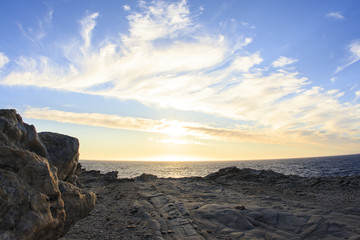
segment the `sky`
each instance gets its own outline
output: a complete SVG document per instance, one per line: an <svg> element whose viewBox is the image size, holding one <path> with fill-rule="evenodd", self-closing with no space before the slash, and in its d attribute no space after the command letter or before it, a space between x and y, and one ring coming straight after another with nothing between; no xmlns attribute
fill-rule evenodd
<svg viewBox="0 0 360 240"><path fill-rule="evenodd" d="M110 0L106 1L44 0L5 0L0 3L0 108L15 108L27 123L35 125L38 132L45 131L57 132L77 137L80 141L80 159L97 160L238 160L307 157L360 153L360 1L354 0L305 1L216 0L160 1Z"/></svg>

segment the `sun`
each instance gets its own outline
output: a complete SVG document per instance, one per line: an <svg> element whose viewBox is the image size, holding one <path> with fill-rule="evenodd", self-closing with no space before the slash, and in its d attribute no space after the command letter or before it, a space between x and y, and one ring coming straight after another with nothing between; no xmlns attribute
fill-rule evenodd
<svg viewBox="0 0 360 240"><path fill-rule="evenodd" d="M182 123L177 121L172 121L168 123L168 126L164 127L162 130L163 133L168 135L172 137L178 137L188 135L188 130L184 127Z"/></svg>

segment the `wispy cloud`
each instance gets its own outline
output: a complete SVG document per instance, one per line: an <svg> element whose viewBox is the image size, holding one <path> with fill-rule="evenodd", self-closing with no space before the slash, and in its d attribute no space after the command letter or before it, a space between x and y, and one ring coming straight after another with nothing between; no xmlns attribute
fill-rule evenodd
<svg viewBox="0 0 360 240"><path fill-rule="evenodd" d="M60 65L46 56L34 58L20 57L15 61L19 67L1 80L1 84L34 86L106 96L110 96L122 99L133 99L151 107L198 111L231 119L249 121L248 128L236 129L213 128L199 124L193 125L178 123L178 132L186 136L244 141L269 142L317 142L334 141L338 139L346 139L351 142L360 134L360 105L343 103L339 99L343 93L336 91L328 91L312 85L309 80L291 68L281 68L294 63L298 60L281 56L269 66L265 66L266 70L256 67L264 60L259 52L242 51L242 48L251 43L252 39L242 37L236 41L228 40L226 36L209 33L192 19L189 8L185 1L173 2L156 1L151 3L142 2L141 12L130 12L128 18L130 28L127 34L122 34L118 42L103 41L101 45L97 46L91 43L92 33L96 26L96 19L102 17L97 13L91 13L81 20L81 29L77 41L66 47L65 56L69 61L68 65ZM60 112L43 115L44 111L33 111L26 111L33 117L61 121L61 119L82 124L102 126L143 131L164 132L168 131L176 134L176 124L151 120L98 115L94 113L89 115ZM355 42L348 48L353 55L341 70L359 60L359 42ZM173 128L165 128L166 123Z"/></svg>
<svg viewBox="0 0 360 240"><path fill-rule="evenodd" d="M53 10L49 9L45 16L37 20L37 25L33 27L24 27L22 23L17 23L17 25L19 29L23 36L29 40L36 46L42 46L42 40L47 36L46 31L52 25L53 15Z"/></svg>
<svg viewBox="0 0 360 240"><path fill-rule="evenodd" d="M150 139L151 141L155 141L161 143L205 145L204 140L263 143L274 144L312 144L322 146L331 146L335 148L342 148L345 146L353 146L360 143L360 137L343 137L349 133L342 134L332 131L327 132L319 129L314 130L308 129L270 129L245 126L238 126L235 128L221 128L197 123L163 119L159 120L129 117L124 117L116 115L112 115L95 113L81 113L67 112L42 108L29 108L22 114L27 118L40 119L91 126L140 131L164 134L173 138L160 140ZM346 124L351 122L343 122ZM335 94L335 92L328 94Z"/></svg>
<svg viewBox="0 0 360 240"><path fill-rule="evenodd" d="M191 131L191 127L200 127L200 124L180 121L162 119L164 120L157 120L141 118L128 117L124 117L116 115L112 115L95 113L81 113L67 112L45 108L29 108L24 111L23 115L28 118L51 120L59 122L71 123L84 125L117 129L133 130L147 132L160 133L175 137L188 136L202 136L201 132Z"/></svg>
<svg viewBox="0 0 360 240"><path fill-rule="evenodd" d="M272 61L272 66L276 68L281 67L292 64L298 61L297 59L288 58L283 56L280 57L276 60L273 62Z"/></svg>
<svg viewBox="0 0 360 240"><path fill-rule="evenodd" d="M130 11L131 9L132 8L128 5L124 5L123 8L125 11Z"/></svg>
<svg viewBox="0 0 360 240"><path fill-rule="evenodd" d="M326 17L331 18L337 20L343 20L346 18L340 13L342 12L331 12L327 14L326 13Z"/></svg>
<svg viewBox="0 0 360 240"><path fill-rule="evenodd" d="M2 52L0 52L0 69L8 63L9 61L8 57Z"/></svg>
<svg viewBox="0 0 360 240"><path fill-rule="evenodd" d="M350 54L350 55L344 64L338 67L337 68L335 72L336 73L337 73L343 70L353 64L359 61L360 59L360 40L356 40L348 46L348 50Z"/></svg>
<svg viewBox="0 0 360 240"><path fill-rule="evenodd" d="M356 99L360 98L360 91L356 91L355 96L356 94Z"/></svg>
<svg viewBox="0 0 360 240"><path fill-rule="evenodd" d="M81 34L83 41L84 39L84 44L82 48L81 49L84 55L86 55L87 51L91 44L91 35L94 28L96 24L96 19L99 15L99 13L95 12L97 13L93 13L89 14L84 18L80 21L81 27Z"/></svg>

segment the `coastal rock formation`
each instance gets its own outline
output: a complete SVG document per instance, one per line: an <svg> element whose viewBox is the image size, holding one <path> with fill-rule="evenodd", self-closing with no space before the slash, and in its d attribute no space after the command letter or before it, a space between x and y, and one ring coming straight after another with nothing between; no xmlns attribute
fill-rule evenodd
<svg viewBox="0 0 360 240"><path fill-rule="evenodd" d="M73 225L79 220L89 215L92 209L94 208L96 200L96 195L92 192L86 191L77 187L70 183L63 181L59 181L59 188L61 192L61 198L63 199L65 208L66 215L66 219L64 229L66 233L70 228Z"/></svg>
<svg viewBox="0 0 360 240"><path fill-rule="evenodd" d="M41 141L45 146L48 154L48 160L50 164L58 168L58 176L59 180L64 180L70 177L75 173L77 166L79 158L79 143L78 139L68 136L56 133L48 132L42 132L38 134Z"/></svg>
<svg viewBox="0 0 360 240"><path fill-rule="evenodd" d="M235 167L230 167L222 169L205 177L173 178L162 178L146 173L132 179L114 179L109 181L109 175L115 175L115 173L102 174L95 170L87 171L78 168L79 178L86 188L92 189L99 196L99 201L90 216L81 220L66 234L62 240L77 240L90 239L94 240L113 239L132 239L136 240L151 239L265 239L354 239L360 239L360 176L310 178L291 175L285 175L267 170L239 169Z"/></svg>
<svg viewBox="0 0 360 240"><path fill-rule="evenodd" d="M25 150L2 146L0 149L0 209L0 239L50 239L54 236L61 236L65 220L64 204L58 186L58 180L56 174L56 169L51 167L46 159L34 153Z"/></svg>
<svg viewBox="0 0 360 240"><path fill-rule="evenodd" d="M324 204L336 204L344 206L352 206L355 204L360 204L359 198L354 195L360 190L360 176L314 177L303 177L295 175L286 175L269 170L257 170L245 168L241 169L234 167L228 167L219 170L218 172L212 173L203 178L206 180L211 181L227 186L231 185L240 186L245 191L250 194L257 191L266 191L269 195L281 197L285 196L291 199L302 200L313 199L317 201L324 201ZM349 196L345 198L344 196Z"/></svg>
<svg viewBox="0 0 360 240"><path fill-rule="evenodd" d="M38 135L34 126L24 123L20 115L17 114L15 110L5 110L1 109L0 112L0 146L7 146L24 149L35 153L43 157L47 157L47 152L45 147L39 139Z"/></svg>
<svg viewBox="0 0 360 240"><path fill-rule="evenodd" d="M83 190L66 181L71 179L73 181L77 178L74 174L78 163L79 149L78 139L55 133L37 133L35 127L24 123L20 115L14 110L0 110L0 235L0 239L57 239L64 235L76 221L88 215L95 205L96 197L94 193Z"/></svg>

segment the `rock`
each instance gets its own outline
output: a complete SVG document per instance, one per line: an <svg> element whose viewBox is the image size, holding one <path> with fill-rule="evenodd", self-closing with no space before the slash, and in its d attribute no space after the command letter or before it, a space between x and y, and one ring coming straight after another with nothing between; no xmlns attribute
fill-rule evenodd
<svg viewBox="0 0 360 240"><path fill-rule="evenodd" d="M78 177L74 174L77 168L79 155L79 144L78 139L60 134L47 132L38 134L34 126L24 123L20 115L14 110L0 110L0 239L13 240L23 239L28 240L57 239L63 236L75 222L88 215L95 205L96 197L94 193L80 189L81 184Z"/></svg>
<svg viewBox="0 0 360 240"><path fill-rule="evenodd" d="M80 188L83 188L84 187L82 183L81 184L79 177L77 175L73 175L65 180L67 181L67 182L72 184Z"/></svg>
<svg viewBox="0 0 360 240"><path fill-rule="evenodd" d="M194 216L199 217L202 221L199 223L208 229L215 229L219 227L223 229L228 228L232 229L238 232L245 230L250 230L254 228L254 225L248 220L244 214L228 206L221 204L205 204L199 208L194 211Z"/></svg>
<svg viewBox="0 0 360 240"><path fill-rule="evenodd" d="M17 111L12 109L8 110L0 109L0 146L8 146L25 149L35 153L43 157L47 157L47 152L45 146L41 142L38 137L35 127L33 125L29 125L23 122L22 117L15 112Z"/></svg>
<svg viewBox="0 0 360 240"><path fill-rule="evenodd" d="M105 174L104 175L105 180L112 181L116 180L118 175L118 171L112 171L110 172L109 172Z"/></svg>
<svg viewBox="0 0 360 240"><path fill-rule="evenodd" d="M61 192L61 196L64 202L66 215L66 219L64 229L65 233L69 230L71 226L75 224L75 222L89 215L92 209L94 209L96 201L96 196L93 192L83 190L67 182L63 181L59 181L59 188Z"/></svg>
<svg viewBox="0 0 360 240"><path fill-rule="evenodd" d="M148 174L142 173L144 174L139 175L141 176L135 177L135 180L138 180L143 182L152 181L153 181L157 179L157 176L152 174Z"/></svg>
<svg viewBox="0 0 360 240"><path fill-rule="evenodd" d="M79 143L78 139L68 136L56 133L48 132L42 132L38 134L41 141L45 146L48 154L48 159L51 165L56 166L58 170L58 176L59 180L65 180L73 175L76 171L79 158Z"/></svg>
<svg viewBox="0 0 360 240"><path fill-rule="evenodd" d="M209 180L214 180L218 181L223 182L234 180L248 181L259 182L268 182L266 183L278 182L289 179L291 176L286 175L274 172L275 171L269 170L258 170L246 168L240 169L236 167L228 167L226 168L220 169L220 170L214 173L212 173L204 177L204 179Z"/></svg>
<svg viewBox="0 0 360 240"><path fill-rule="evenodd" d="M62 234L65 221L65 213L64 204L58 186L58 180L56 174L56 170L49 165L46 159L36 154L26 150L16 149L6 146L1 146L0 151L0 239L58 239Z"/></svg>

